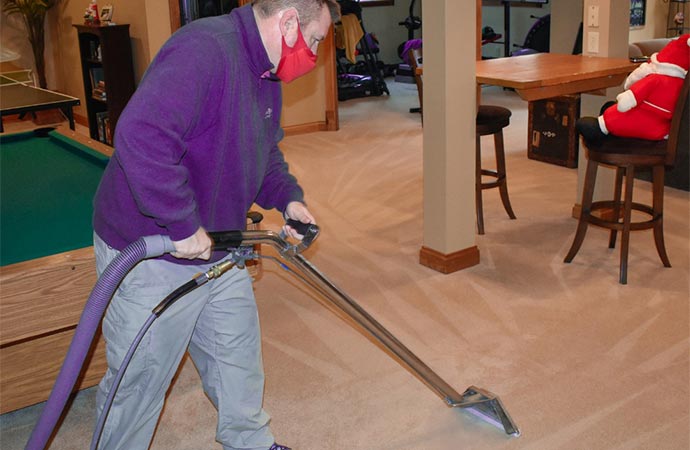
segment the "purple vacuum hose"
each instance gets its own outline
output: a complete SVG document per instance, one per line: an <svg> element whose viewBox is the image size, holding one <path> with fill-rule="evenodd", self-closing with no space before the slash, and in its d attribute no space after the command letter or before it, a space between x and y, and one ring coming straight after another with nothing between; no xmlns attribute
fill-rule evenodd
<svg viewBox="0 0 690 450"><path fill-rule="evenodd" d="M80 320L62 366L47 402L25 448L27 450L44 450L51 437L63 411L76 382L104 313L116 288L131 269L143 259L155 257L174 251L174 247L171 240L166 236L150 236L143 237L126 247L108 266L98 280L92 291L81 315Z"/></svg>

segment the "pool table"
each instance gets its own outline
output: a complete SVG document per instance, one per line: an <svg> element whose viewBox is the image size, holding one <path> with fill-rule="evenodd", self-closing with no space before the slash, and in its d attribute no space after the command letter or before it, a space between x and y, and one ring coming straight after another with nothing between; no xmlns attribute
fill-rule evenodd
<svg viewBox="0 0 690 450"><path fill-rule="evenodd" d="M0 414L46 400L49 394L69 345L84 305L96 281L95 262L92 246L92 197L113 149L63 127L51 131L41 130L0 136L0 286L0 399ZM99 381L106 368L103 343L99 336L86 369L76 389L92 386Z"/></svg>

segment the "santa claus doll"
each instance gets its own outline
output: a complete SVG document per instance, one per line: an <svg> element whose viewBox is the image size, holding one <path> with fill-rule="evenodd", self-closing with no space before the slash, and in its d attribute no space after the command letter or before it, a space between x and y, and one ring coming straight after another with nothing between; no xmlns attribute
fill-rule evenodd
<svg viewBox="0 0 690 450"><path fill-rule="evenodd" d="M578 120L576 127L585 140L591 142L600 141L608 135L629 138L637 138L651 140L660 140L668 138L673 111L685 77L690 67L690 33L673 40L657 53L653 54L648 62L641 65L630 74L624 84L625 91L618 95L614 104L606 108L599 117L584 117Z"/></svg>

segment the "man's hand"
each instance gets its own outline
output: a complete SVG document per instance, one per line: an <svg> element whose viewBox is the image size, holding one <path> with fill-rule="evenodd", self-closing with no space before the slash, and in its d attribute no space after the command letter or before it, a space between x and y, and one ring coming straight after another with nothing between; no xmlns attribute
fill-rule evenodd
<svg viewBox="0 0 690 450"><path fill-rule="evenodd" d="M285 218L299 221L303 223L309 223L316 224L315 220L305 205L301 202L293 201L288 204L285 211ZM295 239L301 240L304 237L291 227L287 225L283 225L283 230L285 234Z"/></svg>
<svg viewBox="0 0 690 450"><path fill-rule="evenodd" d="M203 227L199 227L199 229L191 236L182 240L173 242L176 251L170 254L176 258L183 259L201 259L208 260L211 255L211 250L212 242L208 235Z"/></svg>

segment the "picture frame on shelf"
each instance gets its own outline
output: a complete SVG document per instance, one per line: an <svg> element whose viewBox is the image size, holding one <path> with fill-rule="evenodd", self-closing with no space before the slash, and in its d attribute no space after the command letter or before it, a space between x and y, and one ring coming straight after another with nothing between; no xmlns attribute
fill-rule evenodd
<svg viewBox="0 0 690 450"><path fill-rule="evenodd" d="M112 21L113 13L113 6L111 5L104 5L101 10L100 15L100 20L103 22L110 22Z"/></svg>

